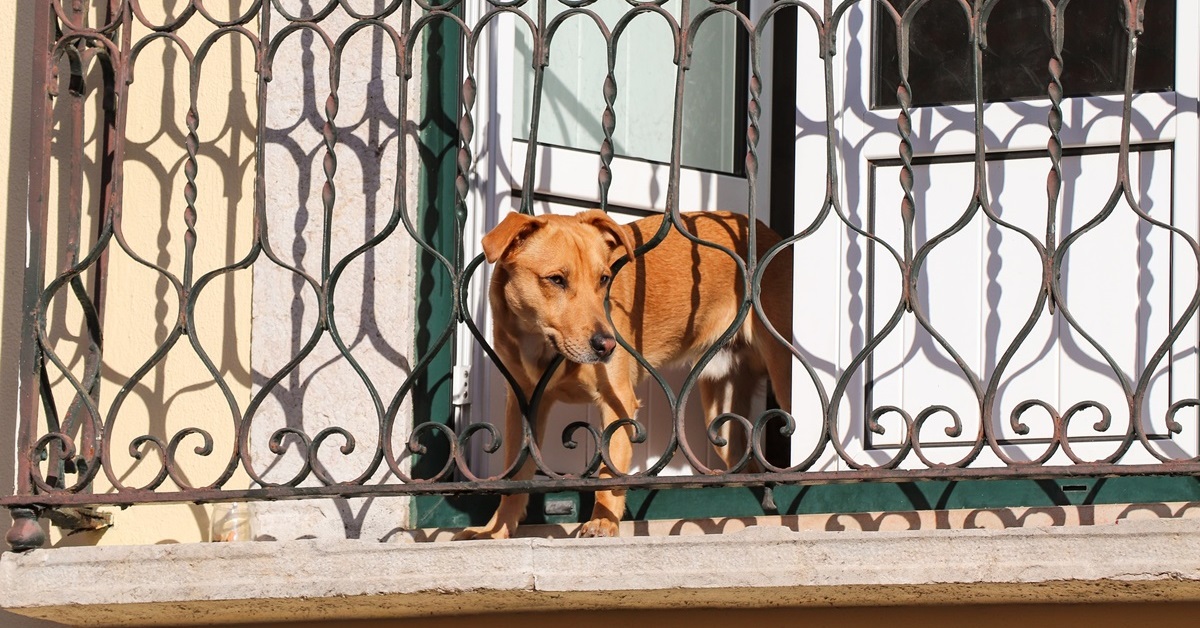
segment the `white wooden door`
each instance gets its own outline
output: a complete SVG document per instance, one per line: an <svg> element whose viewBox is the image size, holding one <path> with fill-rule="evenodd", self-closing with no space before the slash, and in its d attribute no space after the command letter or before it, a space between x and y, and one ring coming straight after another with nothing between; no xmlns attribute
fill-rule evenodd
<svg viewBox="0 0 1200 628"><path fill-rule="evenodd" d="M1115 453L1133 421L1120 378L1091 341L1105 348L1120 372L1134 385L1198 288L1195 254L1178 236L1136 215L1130 199L1152 218L1198 237L1197 120L1200 14L1194 1L1177 2L1174 33L1146 32L1142 39L1175 35L1174 77L1170 89L1133 96L1128 165L1132 195L1118 200L1110 215L1077 240L1071 235L1101 214L1117 183L1123 95L1066 97L1062 102L1061 191L1050 220L1047 186L1050 99L1044 96L984 105L986 163L983 194L995 217L970 207L975 187L975 116L973 104L913 106L911 112L913 225L910 246L915 255L939 235L953 233L931 248L916 282L917 313L901 309L901 266L883 244L905 258L898 106L872 106L872 71L882 56L871 33L877 21L892 29L892 16L875 1L862 1L850 8L841 20L833 66L839 202L846 218L833 214L813 234L796 243L795 341L830 394L841 378L847 382L837 409L839 442L854 463L876 467L895 457L908 436L902 414L883 410L892 405L915 417L928 410L930 416L918 437L924 453L933 463L957 463L980 434L982 397L953 356L957 354L985 391L994 377L997 384L991 422L1004 455L1018 461L1037 460L1049 451L1054 425L1047 407L1061 414L1084 402L1067 429L1071 448L1080 459L1097 462ZM796 230L814 223L825 197L826 111L822 62L812 21L802 11L799 24L798 77L797 111ZM1197 455L1197 419L1194 406L1174 414L1184 429L1175 435L1166 428L1170 404L1198 396L1198 327L1194 316L1153 373L1142 411L1154 450L1173 458ZM1065 302L1078 327L1070 325L1062 309L1035 308L1042 277L1041 257L1024 232L1045 245L1048 221L1055 229L1049 240L1056 248L1069 244L1060 280ZM800 461L814 449L821 402L814 382L799 368L793 369L794 409L800 427L793 440L793 458ZM923 40L914 34L911 51L967 28L965 14L958 25L944 21ZM828 450L814 469L833 471L851 466ZM1136 443L1122 462L1151 464L1157 460ZM986 448L973 466L997 466L1004 462ZM1019 2L998 2L991 18L1024 5ZM945 339L953 354L920 323L918 313ZM962 3L934 0L921 8L940 5L962 12ZM884 433L871 432L864 417L875 414ZM1111 412L1111 425L1100 430L1101 404ZM945 405L961 418L957 435L949 412L930 409ZM1060 446L1047 464L1070 463ZM1030 41L1048 36L1036 26L1024 30ZM1039 68L1038 79L1049 85L1048 57ZM910 452L904 467L928 467ZM1032 4L1045 24L1049 16L1041 1ZM876 235L877 243L855 232L848 224ZM909 94L920 99L916 78ZM823 2L810 3L821 15Z"/></svg>
<svg viewBox="0 0 1200 628"><path fill-rule="evenodd" d="M536 214L550 212L573 213L600 205L598 181L607 54L604 36L590 16L571 15L555 30L544 80L533 180L525 182L533 105L532 39L526 22L509 14L496 17L479 46L475 72L479 88L473 151L477 158L469 209L471 223L465 243L467 260L478 254L478 237L525 201ZM684 91L678 207L683 211L716 209L747 212L748 183L742 168L745 145L748 58L747 41L731 15L717 15L698 30ZM666 211L677 65L673 62L674 41L668 19L651 9L632 18L620 38L616 63L615 150L607 211L621 223ZM460 392L459 426L482 420L501 424L507 384L466 334L460 334L458 353ZM643 405L637 418L647 427L648 441L635 447L635 471L657 462L670 441L672 416L666 396L656 385L644 384L638 392ZM593 453L585 447L569 451L561 445L562 430L573 421L585 419L599 427L599 414L587 406L563 406L553 411L542 448L547 463L557 472L578 472ZM627 2L608 0L588 5L611 33L632 8ZM697 394L688 402L688 437L698 451L709 452ZM483 269L471 282L474 320L491 322L486 310L487 277ZM765 132L758 144L760 198L770 186L770 137ZM471 467L478 473L496 473L503 468L497 455L483 455L476 446ZM684 25L684 0L668 0L660 9ZM761 40L761 73L771 76L770 32ZM568 7L558 2L546 2L545 25L553 24ZM688 21L716 4L705 0L687 0ZM756 0L732 4L755 19L767 3ZM468 6L467 24L475 24L489 7L481 1ZM529 3L522 9L533 25L539 23L538 3ZM663 474L691 472L680 455ZM668 373L671 384L678 392L684 373ZM770 128L769 110L760 119L761 128ZM769 212L764 202L756 214L765 221ZM769 79L760 101L770 103ZM714 454L707 464L718 465Z"/></svg>

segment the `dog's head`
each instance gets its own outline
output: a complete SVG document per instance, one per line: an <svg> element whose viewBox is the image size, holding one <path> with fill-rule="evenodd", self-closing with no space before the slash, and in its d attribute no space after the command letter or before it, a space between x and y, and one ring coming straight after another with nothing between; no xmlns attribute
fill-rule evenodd
<svg viewBox="0 0 1200 628"><path fill-rule="evenodd" d="M572 361L583 364L607 361L617 345L603 306L612 276L611 265L622 256L634 257L634 245L629 233L600 210L590 210L574 216L545 215L534 217L512 212L480 241L487 261L497 264L495 276L501 285L504 303L523 333L542 337L551 348Z"/></svg>

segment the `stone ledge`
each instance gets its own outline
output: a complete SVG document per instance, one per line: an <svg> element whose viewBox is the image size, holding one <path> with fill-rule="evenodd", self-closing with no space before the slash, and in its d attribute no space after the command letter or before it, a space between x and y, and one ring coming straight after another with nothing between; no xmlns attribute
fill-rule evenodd
<svg viewBox="0 0 1200 628"><path fill-rule="evenodd" d="M593 539L524 538L501 541L384 544L360 541L302 541L50 549L0 557L0 606L22 615L87 626L222 623L255 621L409 617L526 610L619 608L841 606L929 604L1200 600L1200 519L1122 521L1119 525L978 530L796 532L784 527L759 526L724 535Z"/></svg>

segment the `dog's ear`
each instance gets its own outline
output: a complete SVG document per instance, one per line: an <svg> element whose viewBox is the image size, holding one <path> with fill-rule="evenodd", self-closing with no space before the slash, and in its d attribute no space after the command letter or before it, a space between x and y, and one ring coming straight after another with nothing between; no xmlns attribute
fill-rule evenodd
<svg viewBox="0 0 1200 628"><path fill-rule="evenodd" d="M480 239L486 259L489 263L494 263L506 254L505 253L544 223L533 217L517 212L512 212L506 216L504 220Z"/></svg>
<svg viewBox="0 0 1200 628"><path fill-rule="evenodd" d="M594 226L603 234L611 249L615 251L621 246L631 262L635 258L635 245L628 231L623 228L604 212L598 209L581 212L578 216L581 221ZM615 262L621 256L617 255L610 260Z"/></svg>

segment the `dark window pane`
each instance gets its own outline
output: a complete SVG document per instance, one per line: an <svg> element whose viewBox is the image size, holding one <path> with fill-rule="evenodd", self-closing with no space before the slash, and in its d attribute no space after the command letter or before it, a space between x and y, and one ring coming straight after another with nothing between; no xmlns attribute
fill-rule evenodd
<svg viewBox="0 0 1200 628"><path fill-rule="evenodd" d="M983 58L983 99L988 102L1045 97L1050 79L1048 64L1052 56L1049 15L1041 0L1000 0L987 22L988 45ZM921 9L912 24L909 77L914 107L969 102L974 100L972 53L968 38L968 19L957 0L934 0ZM1119 0L1075 0L1066 7L1062 81L1066 97L1124 92L1127 35L1123 25L1124 11ZM1152 0L1146 3L1144 29L1139 41L1134 90L1141 92L1173 90L1175 71L1175 0ZM877 8L873 32L874 53L872 97L874 107L895 107L899 74L896 27L888 15ZM915 0L890 0L899 12L907 8Z"/></svg>

